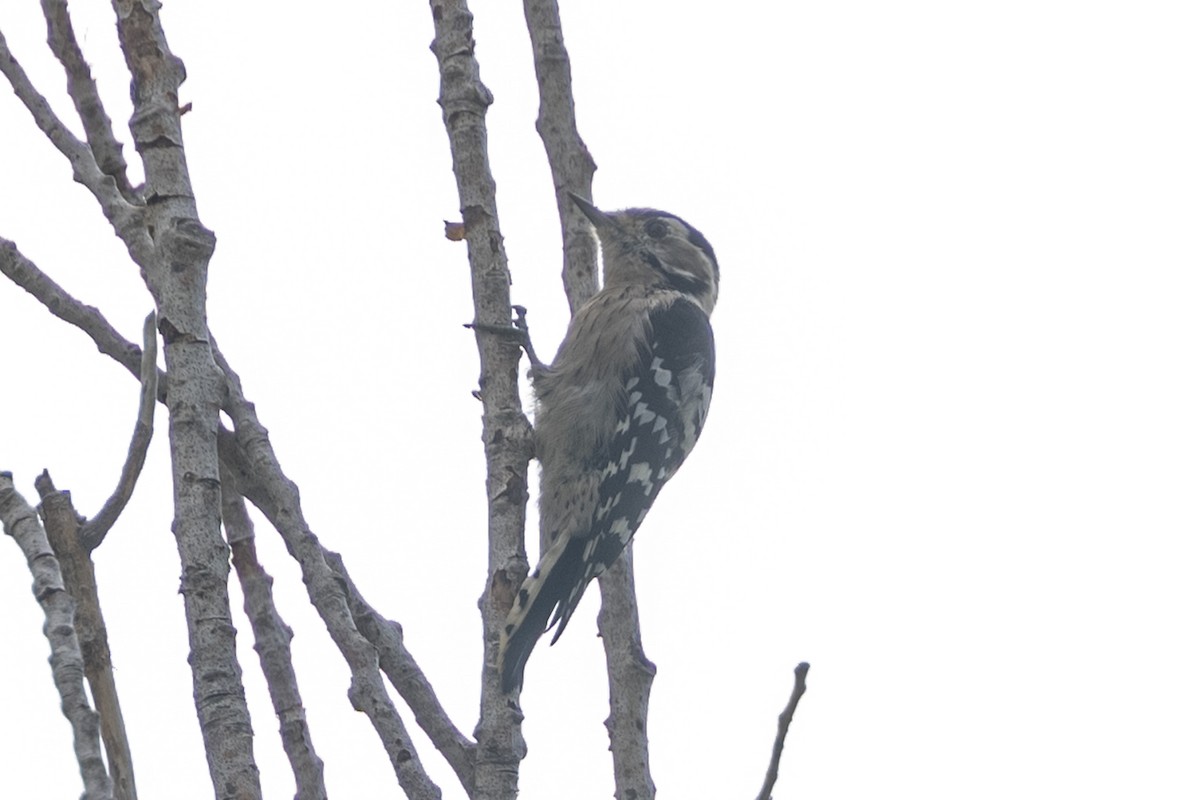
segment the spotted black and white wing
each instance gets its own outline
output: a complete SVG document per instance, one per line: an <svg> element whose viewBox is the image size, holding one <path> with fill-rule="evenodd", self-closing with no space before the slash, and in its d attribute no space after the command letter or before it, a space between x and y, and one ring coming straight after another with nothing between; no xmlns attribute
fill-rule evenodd
<svg viewBox="0 0 1200 800"><path fill-rule="evenodd" d="M697 442L705 420L712 393L715 354L712 330L704 310L682 296L649 312L648 348L625 376L626 405L612 438L600 478L598 501L591 529L570 545L583 562L582 574L558 606L548 626L558 625L554 640L560 636L589 582L613 563L632 538L664 484L673 476Z"/></svg>

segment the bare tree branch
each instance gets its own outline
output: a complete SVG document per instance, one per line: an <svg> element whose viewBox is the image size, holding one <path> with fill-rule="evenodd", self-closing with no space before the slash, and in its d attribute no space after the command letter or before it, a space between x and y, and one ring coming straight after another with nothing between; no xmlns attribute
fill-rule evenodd
<svg viewBox="0 0 1200 800"><path fill-rule="evenodd" d="M137 199L127 177L127 165L123 156L121 143L115 137L111 121L106 112L96 84L76 39L66 0L42 0L42 6L48 29L48 44L66 72L68 92L82 121L88 144L101 171L113 178L116 188L126 200L135 203Z"/></svg>
<svg viewBox="0 0 1200 800"><path fill-rule="evenodd" d="M296 485L284 475L253 406L242 394L240 379L214 344L214 356L225 377L228 394L227 410L234 422L236 443L254 477L253 492L243 485L243 477L232 472L239 484L239 490L259 508L282 536L290 554L299 564L310 599L351 670L350 700L354 708L365 713L375 728L392 764L401 787L412 800L434 800L442 794L426 773L404 724L388 696L380 674L377 652L356 628L343 589L325 559L323 549L304 519Z"/></svg>
<svg viewBox="0 0 1200 800"><path fill-rule="evenodd" d="M609 734L617 796L650 800L655 797L656 789L650 772L648 726L650 691L657 669L643 651L633 567L633 546L632 541L598 580L601 596L599 630L604 645L609 682L610 713L605 723Z"/></svg>
<svg viewBox="0 0 1200 800"><path fill-rule="evenodd" d="M101 170L88 146L72 134L56 115L44 97L37 91L20 65L10 51L4 36L0 32L0 70L10 82L15 93L30 112L35 122L50 141L71 163L74 179L88 189L98 201L104 214L140 266L153 258L153 246L143 227L142 206L129 203L121 194L113 178Z"/></svg>
<svg viewBox="0 0 1200 800"><path fill-rule="evenodd" d="M443 753L466 788L471 782L474 745L453 726L419 668L398 637L389 632L395 622L377 626L381 634L372 643L379 649L383 667L401 694L410 705L418 722ZM102 351L137 376L143 362L141 349L120 335L95 307L84 304L65 291L21 254L14 243L0 238L0 271L31 294L56 316L85 332ZM255 458L253 467L232 433L222 427L217 430L222 474L235 479L238 490L255 503L282 534L284 523L291 527L304 519L294 487L288 495L290 483L280 470L264 431L261 443L247 452L254 454L260 446L266 449L266 456ZM329 562L351 594L356 622L360 622L369 607L355 589L338 558ZM160 370L159 400L165 403L164 376ZM246 403L246 408L260 430L252 404ZM232 413L233 403L227 397L223 409ZM365 634L371 637L371 626L366 626ZM228 364L222 360L223 367L233 374Z"/></svg>
<svg viewBox="0 0 1200 800"><path fill-rule="evenodd" d="M242 588L245 612L251 623L258 655L275 713L279 721L282 744L292 769L296 786L296 800L326 800L327 794L323 778L323 764L313 745L293 665L290 645L293 633L278 614L272 591L273 580L258 560L255 546L253 525L247 512L244 500L233 487L234 480L222 472L222 518L232 555L232 560Z"/></svg>
<svg viewBox="0 0 1200 800"><path fill-rule="evenodd" d="M384 618L366 602L351 579L339 553L324 550L326 560L344 586L357 629L376 647L382 670L413 713L418 724L450 765L465 790L471 795L474 785L476 746L453 724L431 685L404 643L403 630L399 623Z"/></svg>
<svg viewBox="0 0 1200 800"><path fill-rule="evenodd" d="M810 665L806 662L801 662L794 670L794 687L785 709L779 716L778 729L774 743L770 762L765 779L757 800L771 800L771 794L778 776L778 771L786 736L798 704L806 689L806 678Z"/></svg>
<svg viewBox="0 0 1200 800"><path fill-rule="evenodd" d="M42 502L41 511L47 537L59 561L66 589L76 604L76 628L83 657L84 671L100 717L100 730L111 773L114 796L118 800L136 800L136 787L131 753L116 686L104 617L101 610L94 567L89 551L83 546L81 528L83 520L74 507L69 492L56 490L48 471L44 471L34 482Z"/></svg>
<svg viewBox="0 0 1200 800"><path fill-rule="evenodd" d="M642 647L639 619L634 589L632 548L628 546L599 579L602 603L599 618L599 628L604 643L609 680L610 714L605 721L613 757L616 797L649 800L655 797L656 789L649 768L648 713L650 689L657 669L646 657Z"/></svg>
<svg viewBox="0 0 1200 800"><path fill-rule="evenodd" d="M167 367L167 400L174 501L173 529L182 565L181 587L188 629L194 698L213 786L219 797L253 800L262 796L253 750L253 732L237 657L228 589L228 549L220 528L221 501L217 435L224 380L215 365L208 335L206 298L207 270L216 242L215 235L200 223L184 151L178 99L185 72L182 62L172 54L159 20L157 0L114 0L118 37L130 77L134 110L129 129L146 174L144 229L154 245L148 254L129 247L155 300Z"/></svg>
<svg viewBox="0 0 1200 800"><path fill-rule="evenodd" d="M598 290L598 247L592 229L566 191L590 198L595 163L577 130L569 61L556 0L523 0L531 41L540 100L537 127L545 147L556 192L564 248L563 285L573 314ZM609 675L610 714L606 722L614 764L617 797L653 798L656 790L650 773L647 728L650 689L656 671L642 648L630 544L599 580L602 604L600 627Z"/></svg>
<svg viewBox="0 0 1200 800"><path fill-rule="evenodd" d="M232 787L236 796L259 797L257 766L253 765L251 727L233 645L233 628L228 609L228 593L220 570L210 570L212 546L223 548L219 525L205 525L220 518L220 513L205 515L204 506L218 505L215 435L217 403L193 403L177 396L171 407L177 506L194 510L184 523L176 519L175 531L184 568L184 590L193 652L192 663L198 712L215 787ZM151 11L136 11L128 4L118 10L122 50L143 54L134 69L135 141L150 158L145 169L163 203L157 204L156 216L166 216L158 227L160 251L176 268L206 260L211 250L211 235L198 224L186 181L186 167L181 169L181 151L161 145L181 142L175 108L163 115L164 97L177 95L182 71L177 62L166 59L175 70L164 69L162 55L170 56ZM173 352L193 351L187 367L174 369L180 378L165 384L177 390L186 387L217 397L218 376L205 373L204 364L212 365L204 336L186 335L197 307L181 308L179 301L197 296L168 288L174 272L163 269L143 225L143 211L129 205L115 192L113 179L101 175L89 151L69 133L30 84L0 39L0 66L46 136L72 161L77 180L90 188L150 281L157 299L170 299L167 310L159 303L168 337L168 369L172 368ZM0 248L0 268L59 316L89 333L100 349L138 374L141 351L120 337L98 312L75 301L20 254L10 241ZM179 463L179 453L203 457L207 437L212 437L210 465ZM203 324L203 277L199 283L199 316ZM199 641L205 643L202 656L195 655ZM158 82L156 70L167 74L163 83ZM176 425L186 435L176 442ZM195 423L207 416L211 426ZM206 526L212 529L197 537Z"/></svg>
<svg viewBox="0 0 1200 800"><path fill-rule="evenodd" d="M498 665L499 634L517 591L529 568L524 548L528 463L532 456L532 430L520 404L517 368L521 353L515 342L476 327L481 366L479 397L483 404L483 435L487 468L488 516L488 575L480 605L483 617L485 662L482 674L481 716L475 733L478 744L474 796L483 800L499 800L515 797L519 762L527 750L520 728L522 716L516 703L501 692ZM498 220L494 182L488 162L485 116L493 96L480 79L478 63L474 56L473 19L465 0L430 0L435 33L432 49L437 59L441 81L438 99L447 131L467 243L476 323L482 326L507 326L511 324L510 275Z"/></svg>
<svg viewBox="0 0 1200 800"><path fill-rule="evenodd" d="M592 177L597 166L577 130L571 83L571 66L562 31L557 0L524 0L524 10L532 46L540 101L536 126L544 144L554 184L563 242L563 282L572 314L598 290L597 271L598 256L597 243L589 224L566 192L572 191L586 198L591 198Z"/></svg>
<svg viewBox="0 0 1200 800"><path fill-rule="evenodd" d="M0 271L39 300L56 316L80 328L89 334L100 350L137 373L142 372L142 396L138 426L131 449L131 457L123 471L122 483L131 491L145 454L141 439L148 441L148 430L140 435L153 415L149 398L157 394L158 373L154 366L153 348L147 346L150 356L145 358L136 346L122 338L97 309L80 303L25 258L11 241L0 239ZM116 797L136 799L131 759L113 677L105 627L95 589L95 578L90 560L82 550L76 572L83 577L67 581L80 605L82 642L88 679L101 714L101 728L113 773ZM150 317L143 333L150 345L156 342ZM59 552L75 552L73 535L59 548ZM73 559L65 557L63 571L69 571ZM130 462L139 461L136 471ZM111 498L106 509L114 504Z"/></svg>
<svg viewBox="0 0 1200 800"><path fill-rule="evenodd" d="M67 292L20 252L16 244L10 240L0 237L0 272L39 301L55 316L81 330L91 338L101 353L107 355L122 365L135 376L139 376L143 357L141 349L126 339L112 326L98 309L80 302ZM165 402L165 373L158 372L159 401Z"/></svg>
<svg viewBox="0 0 1200 800"><path fill-rule="evenodd" d="M75 604L65 588L60 566L34 510L15 489L11 472L0 472L0 517L5 533L13 538L23 552L34 579L33 592L45 616L44 630L52 648L50 660L55 685L59 693L63 712L72 728L75 753L83 780L86 800L107 800L113 796L112 784L106 771L100 748L99 717L90 707L83 684L84 662L75 627Z"/></svg>
<svg viewBox="0 0 1200 800"><path fill-rule="evenodd" d="M137 421L117 486L114 492L95 516L84 524L80 532L80 541L88 553L99 546L131 498L144 464L153 433L153 419L158 390L156 314L152 311L146 318L143 328L143 345L140 375L141 389Z"/></svg>

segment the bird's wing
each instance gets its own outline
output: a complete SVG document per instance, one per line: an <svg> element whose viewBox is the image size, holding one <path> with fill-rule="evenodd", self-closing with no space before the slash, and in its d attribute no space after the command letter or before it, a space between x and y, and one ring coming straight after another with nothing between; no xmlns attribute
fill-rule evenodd
<svg viewBox="0 0 1200 800"><path fill-rule="evenodd" d="M557 608L548 626L559 625L554 640L562 633L588 583L613 563L633 536L665 482L672 477L696 443L707 414L713 385L715 356L712 330L705 312L694 302L681 297L650 312L648 346L625 377L626 402L601 471L597 507L590 531L581 532L584 542L576 557L583 560L582 580L577 580Z"/></svg>

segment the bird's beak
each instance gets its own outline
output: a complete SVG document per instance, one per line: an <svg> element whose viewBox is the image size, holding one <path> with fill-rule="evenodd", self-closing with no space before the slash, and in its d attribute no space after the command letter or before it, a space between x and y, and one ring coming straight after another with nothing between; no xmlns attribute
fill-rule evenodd
<svg viewBox="0 0 1200 800"><path fill-rule="evenodd" d="M592 203L580 196L572 192L567 193L586 217L598 228L611 225L611 220L606 214L595 207Z"/></svg>

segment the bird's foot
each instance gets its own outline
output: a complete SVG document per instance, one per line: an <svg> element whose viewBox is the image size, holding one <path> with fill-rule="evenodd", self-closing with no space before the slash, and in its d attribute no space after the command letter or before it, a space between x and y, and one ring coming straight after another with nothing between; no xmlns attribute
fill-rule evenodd
<svg viewBox="0 0 1200 800"><path fill-rule="evenodd" d="M515 340L517 344L523 348L529 359L532 371L536 373L544 372L547 368L537 357L530 336L526 317L527 309L520 305L512 306L515 316L510 327L480 323L467 323L464 327Z"/></svg>

